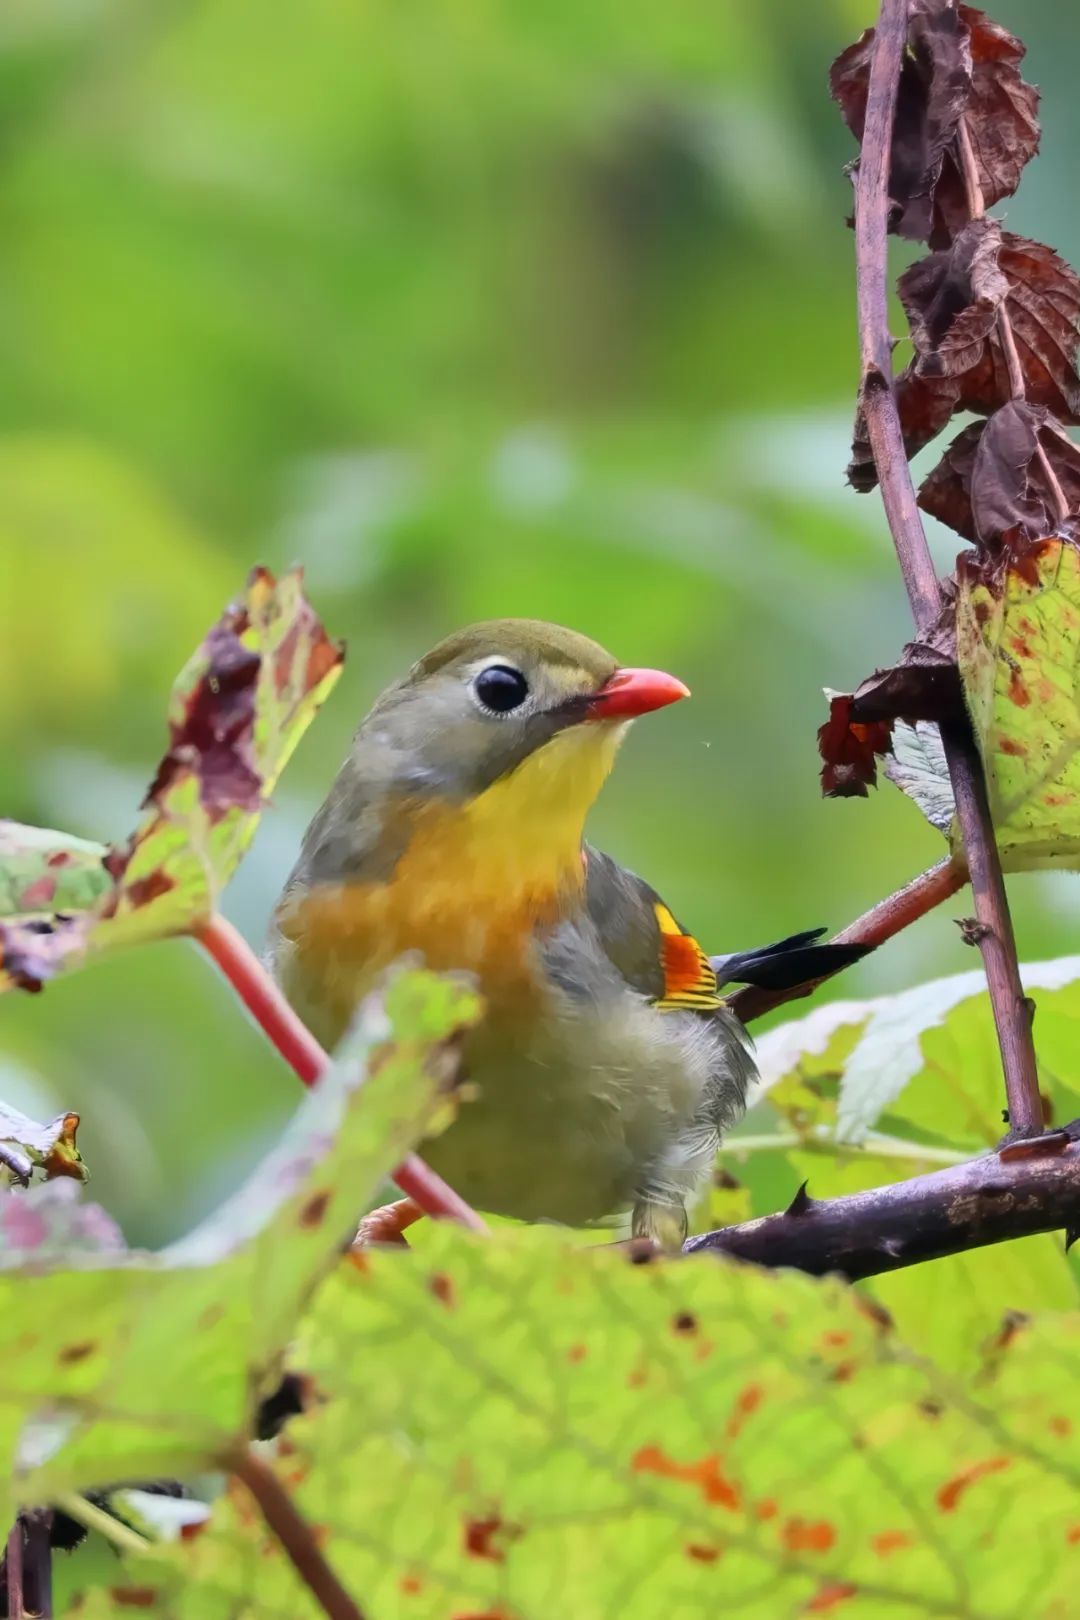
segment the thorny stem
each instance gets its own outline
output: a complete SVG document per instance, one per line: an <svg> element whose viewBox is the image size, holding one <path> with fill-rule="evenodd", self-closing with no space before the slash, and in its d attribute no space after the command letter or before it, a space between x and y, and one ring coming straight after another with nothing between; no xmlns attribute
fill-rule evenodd
<svg viewBox="0 0 1080 1620"><path fill-rule="evenodd" d="M830 943L845 944L863 944L873 949L895 935L961 889L967 880L967 869L962 861L947 857L877 904L837 934ZM784 989L768 990L753 986L744 987L727 999L730 1005L744 1024L789 1001L809 995L824 980L820 980Z"/></svg>
<svg viewBox="0 0 1080 1620"><path fill-rule="evenodd" d="M35 1614L41 1620L48 1620L53 1614L52 1554L51 1537L53 1513L51 1508L37 1508L28 1511L25 1516L26 1536L24 1562L25 1589L32 1594Z"/></svg>
<svg viewBox="0 0 1080 1620"><path fill-rule="evenodd" d="M817 1276L838 1272L851 1281L1023 1236L1075 1228L1080 1222L1080 1143L1074 1126L1006 1146L997 1152L959 1165L843 1197L819 1201L800 1193L788 1210L691 1238L683 1252L719 1252L769 1267L790 1266Z"/></svg>
<svg viewBox="0 0 1080 1620"><path fill-rule="evenodd" d="M52 1586L52 1554L50 1534L53 1515L52 1509L29 1509L18 1514L6 1540L3 1578L7 1606L6 1611L11 1620L27 1620L31 1616L46 1620L53 1615Z"/></svg>
<svg viewBox="0 0 1080 1620"><path fill-rule="evenodd" d="M920 517L904 447L894 392L887 310L887 239L891 140L898 85L907 32L908 0L882 0L872 57L864 133L855 191L856 258L862 379L860 396L886 513L918 630L925 633L941 611L941 592ZM1029 1006L1021 988L1014 937L979 756L968 724L954 722L941 728L972 885L976 916L986 931L980 940L1005 1077L1011 1131L1018 1135L1033 1135L1043 1128Z"/></svg>
<svg viewBox="0 0 1080 1620"><path fill-rule="evenodd" d="M210 955L261 1028L305 1085L313 1085L330 1065L329 1056L298 1017L238 931L221 914L215 914L194 934L198 943ZM394 1173L394 1181L404 1194L415 1201L425 1213L437 1217L449 1217L474 1230L484 1232L487 1227L467 1203L416 1155L410 1155Z"/></svg>
<svg viewBox="0 0 1080 1620"><path fill-rule="evenodd" d="M270 1529L277 1538L298 1574L330 1620L365 1620L361 1610L341 1584L320 1551L312 1528L297 1509L292 1499L273 1470L249 1448L242 1447L223 1460L225 1465L248 1490L258 1505Z"/></svg>

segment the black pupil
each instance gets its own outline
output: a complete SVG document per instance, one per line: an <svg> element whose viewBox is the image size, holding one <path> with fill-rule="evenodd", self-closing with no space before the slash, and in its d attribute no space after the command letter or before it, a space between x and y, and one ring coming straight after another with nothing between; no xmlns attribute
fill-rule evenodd
<svg viewBox="0 0 1080 1620"><path fill-rule="evenodd" d="M495 712L506 713L521 705L528 694L528 684L521 672L509 665L493 665L480 672L476 678L475 687L478 698L485 707Z"/></svg>

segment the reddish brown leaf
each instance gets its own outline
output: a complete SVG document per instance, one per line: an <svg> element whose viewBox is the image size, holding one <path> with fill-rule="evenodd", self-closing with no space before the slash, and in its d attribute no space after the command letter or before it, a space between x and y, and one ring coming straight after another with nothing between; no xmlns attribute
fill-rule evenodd
<svg viewBox="0 0 1080 1620"><path fill-rule="evenodd" d="M889 189L892 204L890 228L906 238L926 239L930 233L934 194L945 157L971 93L971 61L966 26L944 0L913 0L908 37L910 49L904 60L899 87L891 153ZM830 90L853 134L861 141L864 127L871 52L875 33L872 28L835 60L830 71Z"/></svg>
<svg viewBox="0 0 1080 1620"><path fill-rule="evenodd" d="M955 143L962 116L971 146L985 208L1015 191L1023 169L1039 148L1038 93L1018 72L1025 48L1013 35L975 8L963 5L954 9L946 0L913 0L908 33L909 49L902 66L890 158L891 231L944 246L971 216ZM862 141L874 32L872 28L836 59L830 72L830 90L853 134Z"/></svg>
<svg viewBox="0 0 1080 1620"><path fill-rule="evenodd" d="M926 635L905 645L896 664L876 671L858 686L852 696L852 718L865 725L900 718L913 723L922 719L938 723L961 713L962 702L955 658L955 638L951 594L939 620Z"/></svg>
<svg viewBox="0 0 1080 1620"><path fill-rule="evenodd" d="M898 279L897 290L907 316L916 353L915 368L918 375L926 377L958 377L981 361L984 343L994 329L998 309L1009 294L1009 283L998 262L1001 246L1001 227L997 221L984 218L968 222L946 251L933 252L910 266Z"/></svg>
<svg viewBox="0 0 1080 1620"><path fill-rule="evenodd" d="M948 249L931 254L908 269L899 279L898 291L909 320L916 353L908 372L921 379L954 378L961 380L957 408L988 410L1012 397L997 329L997 312L1003 304L1012 326L1028 402L1045 405L1063 420L1076 420L1080 405L1080 382L1075 367L1080 321L1080 278L1052 249L1004 231L996 220L984 218L968 223Z"/></svg>
<svg viewBox="0 0 1080 1620"><path fill-rule="evenodd" d="M976 8L960 4L959 17L969 36L971 83L964 114L985 208L1016 191L1025 165L1036 155L1039 145L1038 90L1022 78L1018 67L1026 52L1020 40ZM953 152L947 153L935 195L934 245L957 231L969 216L965 186Z"/></svg>
<svg viewBox="0 0 1080 1620"><path fill-rule="evenodd" d="M860 723L852 718L852 694L839 694L831 697L829 720L818 730L818 745L823 764L821 775L824 796L867 796L869 786L877 785L876 755L884 755L891 745L891 722Z"/></svg>
<svg viewBox="0 0 1080 1620"><path fill-rule="evenodd" d="M1001 230L997 220L981 219L967 224L950 248L927 256L902 275L897 286L910 322L916 355L895 382L906 453L912 456L942 430L953 413L965 409L988 415L1010 400L1012 389L998 326L999 308L1007 313L1029 403L1046 407L1062 421L1080 422L1080 381L1075 364L1080 334L1080 277L1050 248ZM873 488L877 479L861 415L857 421L849 480L861 493Z"/></svg>
<svg viewBox="0 0 1080 1620"><path fill-rule="evenodd" d="M1059 522L1042 457L1035 456L1037 447L1041 448L1063 493L1071 520L1080 512L1080 449L1045 408L1015 400L1002 407L986 424L973 423L955 438L919 491L919 505L967 538L993 547L1004 538L1037 539L1054 532Z"/></svg>

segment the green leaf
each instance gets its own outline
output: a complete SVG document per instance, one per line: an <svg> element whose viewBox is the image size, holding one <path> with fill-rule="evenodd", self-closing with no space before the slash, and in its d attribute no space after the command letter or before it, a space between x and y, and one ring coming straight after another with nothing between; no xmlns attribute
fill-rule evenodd
<svg viewBox="0 0 1080 1620"><path fill-rule="evenodd" d="M1004 1092L983 972L975 970L873 1000L827 1004L803 1019L770 1031L759 1043L758 1054L764 1094L804 1074L807 1062L832 1068L840 1083L835 1135L840 1142L861 1143L885 1111L949 1143L978 1150L1001 1139ZM1021 969L1026 990L1037 993L1040 1045L1044 1029L1062 1019L1072 1035L1080 1018L1080 957L1067 957ZM1071 1089L1048 1070L1041 1075L1048 1093L1060 1088L1065 1117L1071 1118L1077 1098Z"/></svg>
<svg viewBox="0 0 1080 1620"><path fill-rule="evenodd" d="M932 826L956 842L953 832L955 802L939 727L929 722L921 721L913 725L898 719L892 728L892 750L883 763L884 775L915 802Z"/></svg>
<svg viewBox="0 0 1080 1620"><path fill-rule="evenodd" d="M641 1620L722 1613L759 1620L834 1612L844 1620L907 1620L914 1614L1022 1620L1072 1612L1080 1455L1069 1394L1080 1368L1080 1315L1034 1320L988 1350L974 1379L959 1379L915 1355L844 1285L705 1260L633 1266L612 1250L574 1248L543 1233L500 1234L483 1243L444 1228L422 1258L372 1251L362 1269L340 1270L320 1295L307 1326L303 1366L319 1391L319 1404L287 1427L275 1466L334 1569L369 1620L491 1619ZM135 1599L160 1620L298 1620L318 1612L237 1485L192 1542L123 1562L111 1595L96 1594L80 1612L88 1620L127 1613Z"/></svg>
<svg viewBox="0 0 1080 1620"><path fill-rule="evenodd" d="M126 846L105 857L111 881L90 910L70 915L60 906L52 923L14 921L0 924L0 959L9 981L34 990L57 972L104 950L188 931L211 914L218 895L248 848L263 808L294 748L341 671L342 648L331 642L304 596L297 571L276 579L264 569L253 570L243 600L228 609L177 679L169 705L170 743L145 800L146 815ZM26 865L26 829L20 832L10 860L16 886ZM38 862L70 854L72 841L64 837L51 849L39 836Z"/></svg>
<svg viewBox="0 0 1080 1620"><path fill-rule="evenodd" d="M111 881L103 863L108 852L105 846L51 830L21 825L11 821L0 821L0 916L87 910L108 890Z"/></svg>
<svg viewBox="0 0 1080 1620"><path fill-rule="evenodd" d="M1080 865L1080 616L1080 555L1070 542L1051 538L1028 550L1021 559L985 581L973 570L960 569L957 603L957 654L969 710L984 762L994 822L1004 863L1010 870Z"/></svg>
<svg viewBox="0 0 1080 1620"><path fill-rule="evenodd" d="M51 1232L56 1221L70 1228L70 1207L34 1194L12 1194L3 1206L8 1229L16 1211L18 1248L0 1251L0 1360L4 1367L4 1401L0 1406L3 1477L21 1502L48 1502L53 1494L127 1480L191 1475L249 1434L254 1411L307 1298L332 1265L379 1185L447 1106L446 1092L456 1069L456 1036L478 1013L477 997L468 990L421 972L395 978L383 996L368 1001L328 1075L308 1094L281 1142L249 1181L208 1222L160 1254L83 1255L75 1269L56 1259Z"/></svg>

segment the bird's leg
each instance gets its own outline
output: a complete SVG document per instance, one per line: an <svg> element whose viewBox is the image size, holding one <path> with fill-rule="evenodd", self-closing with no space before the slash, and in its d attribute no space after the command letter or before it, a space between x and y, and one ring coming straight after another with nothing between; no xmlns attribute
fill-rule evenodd
<svg viewBox="0 0 1080 1620"><path fill-rule="evenodd" d="M631 1229L632 1239L647 1238L666 1254L676 1254L680 1252L688 1234L688 1217L685 1205L663 1204L645 1198L638 1201L633 1208Z"/></svg>
<svg viewBox="0 0 1080 1620"><path fill-rule="evenodd" d="M424 1212L412 1198L404 1198L375 1209L362 1219L350 1247L353 1251L375 1245L390 1244L409 1247L403 1234L406 1229L423 1216Z"/></svg>

